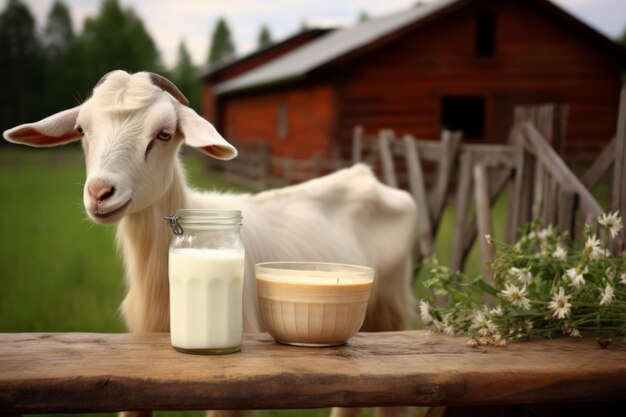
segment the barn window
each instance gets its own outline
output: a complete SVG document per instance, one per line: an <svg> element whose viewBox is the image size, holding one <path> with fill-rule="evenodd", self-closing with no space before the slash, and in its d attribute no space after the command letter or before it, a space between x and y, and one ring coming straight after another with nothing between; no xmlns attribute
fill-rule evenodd
<svg viewBox="0 0 626 417"><path fill-rule="evenodd" d="M288 111L286 102L282 102L278 105L277 114L277 137L284 140L287 139L288 133Z"/></svg>
<svg viewBox="0 0 626 417"><path fill-rule="evenodd" d="M442 124L443 128L451 131L462 130L465 138L481 138L484 134L485 99L482 97L463 96L465 97L444 97L442 101Z"/></svg>
<svg viewBox="0 0 626 417"><path fill-rule="evenodd" d="M476 55L484 57L493 56L495 47L495 15L491 12L480 12L477 18L476 29L476 43L475 47Z"/></svg>

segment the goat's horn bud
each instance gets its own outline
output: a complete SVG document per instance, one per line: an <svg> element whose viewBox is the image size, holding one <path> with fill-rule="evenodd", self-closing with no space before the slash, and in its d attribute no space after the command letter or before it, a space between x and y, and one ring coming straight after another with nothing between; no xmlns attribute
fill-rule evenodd
<svg viewBox="0 0 626 417"><path fill-rule="evenodd" d="M178 101L182 104L188 106L190 103L184 95L171 81L160 75L152 72L146 72L149 76L151 81L154 85L159 87L170 94Z"/></svg>
<svg viewBox="0 0 626 417"><path fill-rule="evenodd" d="M117 70L112 70L114 71L111 71L102 76L99 81L98 81L94 87L94 89L103 83L110 74L116 71Z"/></svg>

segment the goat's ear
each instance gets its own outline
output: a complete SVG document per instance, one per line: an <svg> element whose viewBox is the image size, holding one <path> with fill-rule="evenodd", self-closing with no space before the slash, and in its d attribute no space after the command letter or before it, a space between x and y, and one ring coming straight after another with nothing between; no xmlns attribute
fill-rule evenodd
<svg viewBox="0 0 626 417"><path fill-rule="evenodd" d="M179 108L179 128L185 139L185 143L190 146L194 147L206 154L217 159L228 160L237 156L237 150L221 136L213 126L208 121L201 117L193 110L185 106L180 105Z"/></svg>
<svg viewBox="0 0 626 417"><path fill-rule="evenodd" d="M34 123L23 124L8 130L4 131L3 135L6 141L38 147L47 147L54 146L70 142L79 139L81 134L75 130L76 120L81 106L78 106L73 108L60 112Z"/></svg>

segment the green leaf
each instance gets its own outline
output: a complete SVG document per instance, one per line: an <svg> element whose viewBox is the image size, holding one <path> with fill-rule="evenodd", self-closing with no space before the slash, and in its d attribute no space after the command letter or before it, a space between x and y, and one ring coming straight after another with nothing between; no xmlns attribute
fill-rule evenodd
<svg viewBox="0 0 626 417"><path fill-rule="evenodd" d="M492 295L493 296L497 296L498 292L498 290L489 284L481 278L474 281L472 284L476 286L481 290Z"/></svg>

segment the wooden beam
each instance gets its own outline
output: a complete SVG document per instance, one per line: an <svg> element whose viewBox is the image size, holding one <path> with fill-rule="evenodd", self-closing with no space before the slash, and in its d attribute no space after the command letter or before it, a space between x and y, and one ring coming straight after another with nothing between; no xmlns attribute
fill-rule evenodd
<svg viewBox="0 0 626 417"><path fill-rule="evenodd" d="M585 187L592 191L600 180L613 164L615 160L616 149L617 141L615 136L609 143L608 143L583 176L581 180Z"/></svg>
<svg viewBox="0 0 626 417"><path fill-rule="evenodd" d="M597 202L590 192L549 145L533 125L529 123L524 123L522 127L525 137L529 141L528 145L530 146L533 153L544 169L549 172L551 177L555 179L559 184L559 188L566 191L573 192L579 195L581 207L588 217L593 217L597 216L603 212L602 208Z"/></svg>
<svg viewBox="0 0 626 417"><path fill-rule="evenodd" d="M241 353L219 356L198 356L179 353L172 349L168 334L130 334L42 333L0 334L0 408L4 413L81 412L101 412L127 410L258 409L377 406L397 406L476 405L553 402L623 400L626 396L626 344L616 341L606 349L600 349L593 338L576 339L570 338L513 343L504 348L469 348L464 337L450 337L423 331L359 333L344 346L331 348L304 348L276 344L268 334L245 335Z"/></svg>

